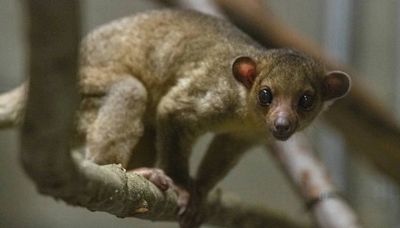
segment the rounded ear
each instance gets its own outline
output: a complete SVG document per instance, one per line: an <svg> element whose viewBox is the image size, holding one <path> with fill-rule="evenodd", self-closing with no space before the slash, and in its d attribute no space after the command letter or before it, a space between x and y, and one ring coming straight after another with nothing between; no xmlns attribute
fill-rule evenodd
<svg viewBox="0 0 400 228"><path fill-rule="evenodd" d="M343 97L350 91L351 85L351 78L345 72L339 71L331 71L326 74L323 81L324 87L324 92L323 90L324 98L325 100L329 100L342 98Z"/></svg>
<svg viewBox="0 0 400 228"><path fill-rule="evenodd" d="M250 57L246 56L239 56L233 61L232 68L232 72L236 80L237 80L243 84L246 88L250 89L257 75L256 68L256 64L254 60Z"/></svg>

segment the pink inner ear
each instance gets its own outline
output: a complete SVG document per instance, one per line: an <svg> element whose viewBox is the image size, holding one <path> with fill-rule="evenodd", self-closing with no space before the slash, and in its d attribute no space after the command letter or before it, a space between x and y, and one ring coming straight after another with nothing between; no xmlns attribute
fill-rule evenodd
<svg viewBox="0 0 400 228"><path fill-rule="evenodd" d="M249 57L240 57L235 60L235 61L233 65L233 73L236 79L249 89L252 85L256 76L256 65L254 61Z"/></svg>
<svg viewBox="0 0 400 228"><path fill-rule="evenodd" d="M240 76L246 78L246 80L252 83L255 77L255 73L256 74L254 65L253 65L249 63L242 63L241 65L240 63L239 72Z"/></svg>

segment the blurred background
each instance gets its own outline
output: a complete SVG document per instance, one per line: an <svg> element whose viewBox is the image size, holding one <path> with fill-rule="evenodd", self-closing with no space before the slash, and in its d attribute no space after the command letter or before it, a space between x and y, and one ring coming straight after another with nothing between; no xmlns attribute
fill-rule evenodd
<svg viewBox="0 0 400 228"><path fill-rule="evenodd" d="M290 0L267 0L268 4L283 21L317 42L331 54L342 62L352 66L360 73L363 82L380 101L400 119L400 74L400 2L395 0L310 0L306 1ZM38 194L33 184L23 172L19 162L18 151L18 134L16 130L0 131L0 227L119 227L177 227L177 224L144 221L133 218L120 219L102 212L90 212L85 209L67 206L62 202ZM347 147L340 135L324 123L318 121L307 132L315 138L317 151L323 151L319 156L324 160L333 176L335 183L345 194L367 228L400 228L400 191L391 181L381 174L364 158L348 151L357 149ZM291 218L308 223L309 218L296 194L264 148L256 148L248 154L220 185L225 190L237 193L243 199L258 205L274 209L286 214ZM20 84L23 80L26 70L26 54L24 12L20 1L8 0L0 0L0 92L6 91ZM140 0L86 0L82 2L83 24L83 34L108 21L137 12L162 7L150 1ZM193 163L196 164L212 135L206 135L197 143ZM197 4L205 4L205 1L193 1Z"/></svg>

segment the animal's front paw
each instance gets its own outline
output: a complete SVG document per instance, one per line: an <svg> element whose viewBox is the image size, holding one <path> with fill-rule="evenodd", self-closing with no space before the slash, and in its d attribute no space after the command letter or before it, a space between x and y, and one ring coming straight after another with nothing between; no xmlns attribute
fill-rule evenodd
<svg viewBox="0 0 400 228"><path fill-rule="evenodd" d="M181 228L195 228L200 227L200 226L204 220L204 214L200 213L203 211L201 209L203 205L203 195L197 192L196 189L192 189L191 194L189 194L186 190L186 196L185 195L184 193L182 197L178 197L178 205L180 206L179 217L179 223ZM185 204L179 205L179 198L184 198L186 197L186 199Z"/></svg>
<svg viewBox="0 0 400 228"><path fill-rule="evenodd" d="M130 171L135 173L144 177L154 184L159 188L164 191L173 186L174 186L174 184L171 178L166 175L163 170L155 168L151 168L144 167L136 169Z"/></svg>

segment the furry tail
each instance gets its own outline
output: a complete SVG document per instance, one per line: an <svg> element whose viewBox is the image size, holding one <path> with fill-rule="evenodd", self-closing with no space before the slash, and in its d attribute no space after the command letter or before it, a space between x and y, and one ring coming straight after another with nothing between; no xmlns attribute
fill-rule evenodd
<svg viewBox="0 0 400 228"><path fill-rule="evenodd" d="M19 125L22 121L25 107L27 90L26 92L27 85L24 83L18 87L6 93L0 94L0 128L8 128L13 127Z"/></svg>

